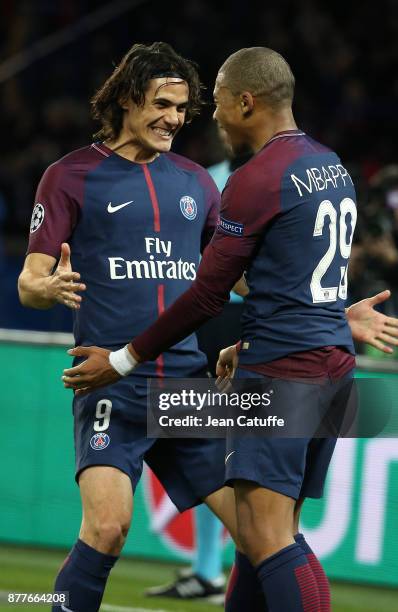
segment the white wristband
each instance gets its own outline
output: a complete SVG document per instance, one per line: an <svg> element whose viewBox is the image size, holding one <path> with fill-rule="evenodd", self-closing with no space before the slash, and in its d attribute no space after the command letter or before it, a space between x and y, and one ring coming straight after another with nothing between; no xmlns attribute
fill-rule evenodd
<svg viewBox="0 0 398 612"><path fill-rule="evenodd" d="M110 352L109 357L109 361L112 367L117 371L119 375L124 377L131 373L138 364L137 360L133 357L128 349L128 344L121 349L116 351Z"/></svg>

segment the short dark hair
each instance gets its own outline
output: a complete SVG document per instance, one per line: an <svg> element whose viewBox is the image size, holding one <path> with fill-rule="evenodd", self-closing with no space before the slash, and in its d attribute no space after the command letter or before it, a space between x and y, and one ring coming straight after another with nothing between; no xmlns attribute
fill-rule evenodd
<svg viewBox="0 0 398 612"><path fill-rule="evenodd" d="M279 53L266 47L253 47L242 49L230 55L219 70L219 74L222 74L224 84L236 95L248 90L255 96L263 98L265 103L276 109L292 104L295 82L294 76L288 63Z"/></svg>
<svg viewBox="0 0 398 612"><path fill-rule="evenodd" d="M145 102L145 96L150 80L161 76L178 76L188 83L189 91L188 104L186 112L186 121L189 122L200 110L202 104L201 95L202 87L195 63L180 56L168 43L156 42L150 45L136 44L127 52L111 75L93 97L91 101L93 119L101 121L102 127L93 137L102 140L117 138L121 130L123 121L123 111L119 102L131 98L136 105L143 106Z"/></svg>

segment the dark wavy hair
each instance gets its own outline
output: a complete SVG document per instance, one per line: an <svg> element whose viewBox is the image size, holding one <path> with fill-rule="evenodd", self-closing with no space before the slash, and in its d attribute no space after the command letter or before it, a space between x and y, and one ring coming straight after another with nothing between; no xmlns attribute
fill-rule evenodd
<svg viewBox="0 0 398 612"><path fill-rule="evenodd" d="M126 54L110 76L91 99L92 117L100 122L103 127L94 135L95 139L103 140L117 138L122 128L123 112L119 102L131 98L136 105L143 106L145 102L145 96L150 80L160 75L169 76L167 75L179 76L187 82L189 89L189 95L185 121L190 122L194 116L198 114L202 105L201 94L202 87L195 63L178 55L170 45L162 42L156 42L150 45L135 44Z"/></svg>

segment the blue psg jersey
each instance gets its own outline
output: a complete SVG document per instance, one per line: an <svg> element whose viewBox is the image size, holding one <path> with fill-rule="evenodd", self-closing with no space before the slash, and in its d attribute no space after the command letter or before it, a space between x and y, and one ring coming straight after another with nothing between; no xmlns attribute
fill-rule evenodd
<svg viewBox="0 0 398 612"><path fill-rule="evenodd" d="M257 217L237 225L236 216L227 220L222 216L220 223L221 233L229 232L228 221L232 223L233 231L257 232L255 254L248 265L247 276L249 291L242 317L242 340L240 356L240 364L265 363L292 353L330 345L342 346L354 353L351 332L345 317L344 303L347 296L347 275L348 261L357 216L355 191L352 180L336 154L300 132L281 135L272 140L245 167L237 171L223 196L227 202L239 197L243 200L246 185L251 182L249 197L255 198ZM256 183L253 188L253 175Z"/></svg>
<svg viewBox="0 0 398 612"><path fill-rule="evenodd" d="M173 341L192 331L199 323L219 313L234 282L246 271L249 290L242 317L242 340L239 361L242 365L265 364L292 354L332 345L339 346L354 354L351 332L345 316L344 302L347 295L347 269L357 214L355 190L350 176L336 154L298 130L277 133L255 156L231 175L222 194L220 218L217 230L202 259L197 278L189 289L148 331L133 339L133 347L142 358L156 355ZM177 325L182 311L189 313L180 329Z"/></svg>
<svg viewBox="0 0 398 612"><path fill-rule="evenodd" d="M95 144L69 154L48 168L38 188L35 210L40 206L44 213L37 228L32 225L28 253L37 252L59 257L61 242L68 241L71 247L73 270L79 272L87 287L79 310L75 311L74 330L76 343L80 345L95 345L115 349L127 343L132 333L139 334L187 289L195 279L201 252L210 240L216 226L219 209L219 192L205 169L182 157L171 153L161 155L149 164L137 164L118 155L102 144ZM206 366L206 357L199 351L195 335L190 335L153 362L137 369L136 375L187 376Z"/></svg>

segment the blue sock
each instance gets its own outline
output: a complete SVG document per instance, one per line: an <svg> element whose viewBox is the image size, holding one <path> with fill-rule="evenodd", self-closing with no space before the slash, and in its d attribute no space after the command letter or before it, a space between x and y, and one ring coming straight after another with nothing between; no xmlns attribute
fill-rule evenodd
<svg viewBox="0 0 398 612"><path fill-rule="evenodd" d="M270 612L321 612L320 595L315 577L304 552L299 544L295 543L284 548L280 551L265 560L257 566L256 570L258 578L262 585L263 590Z"/></svg>
<svg viewBox="0 0 398 612"><path fill-rule="evenodd" d="M196 533L196 548L197 552L195 560L193 564L193 571L202 578L210 581L220 577L222 570L222 545L221 538L223 526L219 520L208 508L205 504L202 504L195 508Z"/></svg>
<svg viewBox="0 0 398 612"><path fill-rule="evenodd" d="M257 578L256 572L249 560L242 552L235 551L235 561L233 566L228 584L225 603L225 612L241 612L245 610L252 612L264 612L268 611L261 585Z"/></svg>
<svg viewBox="0 0 398 612"><path fill-rule="evenodd" d="M65 591L69 592L69 604L66 608L74 612L97 612L100 607L108 576L118 557L101 553L97 551L79 539L78 539L64 563L56 579L54 591ZM59 612L60 606L53 606L53 611Z"/></svg>

